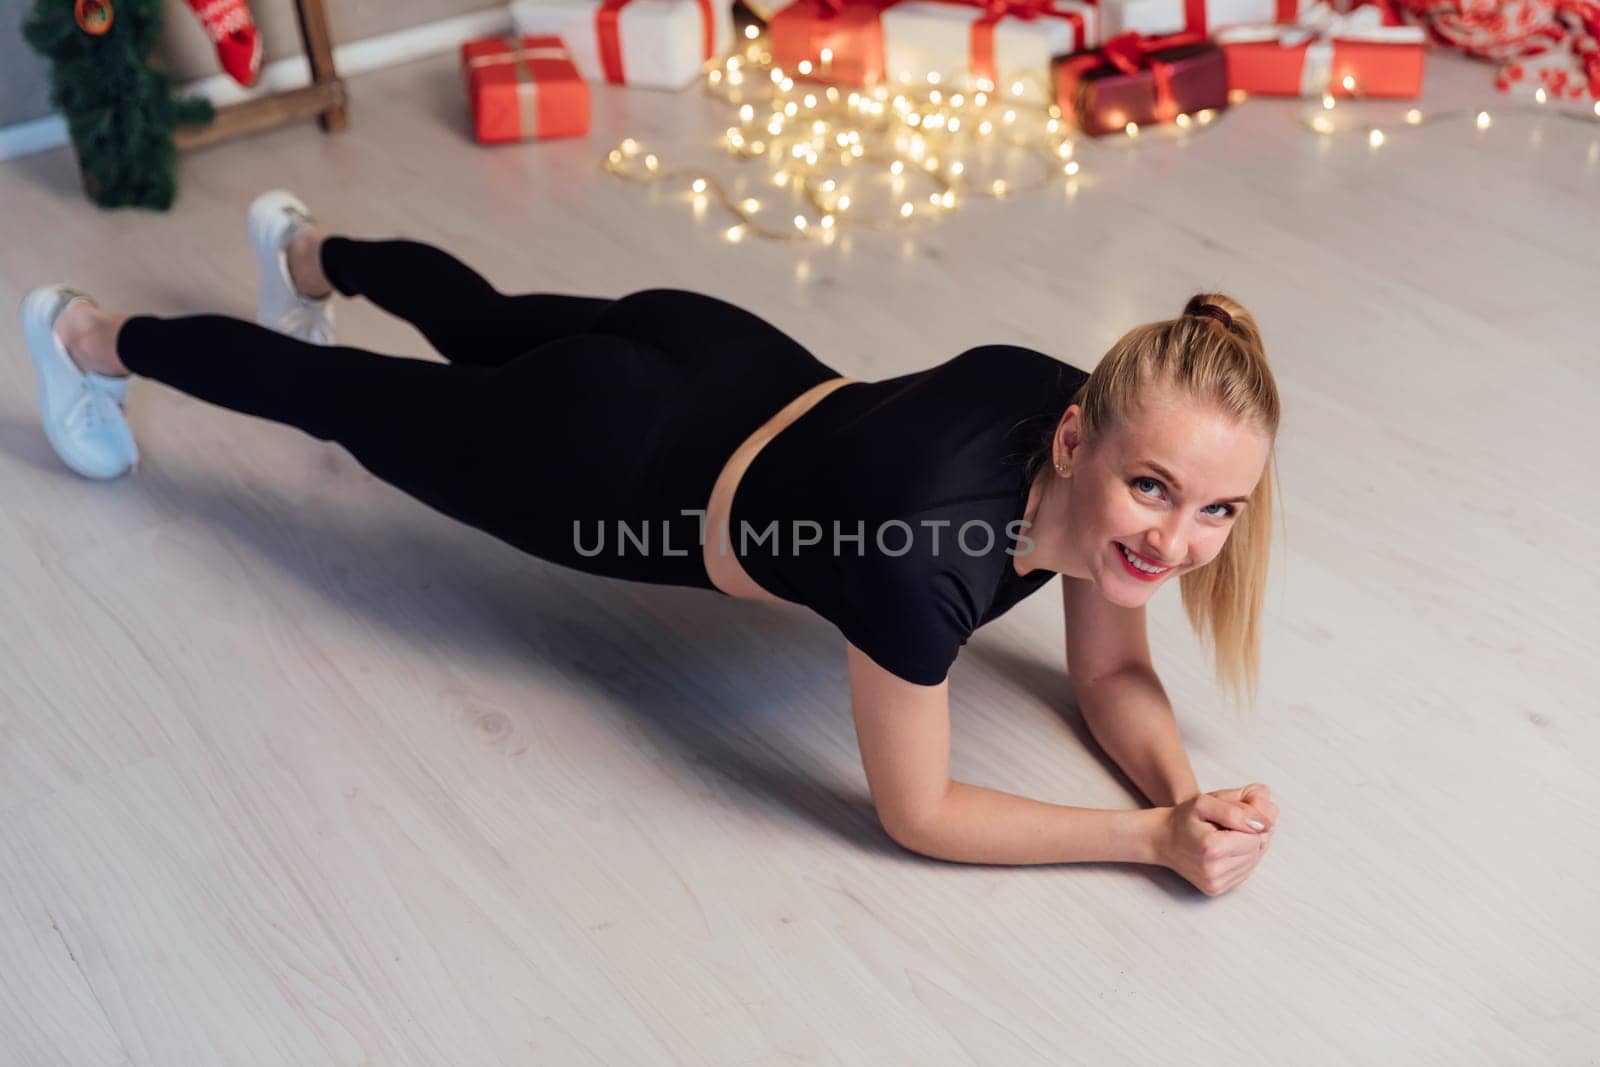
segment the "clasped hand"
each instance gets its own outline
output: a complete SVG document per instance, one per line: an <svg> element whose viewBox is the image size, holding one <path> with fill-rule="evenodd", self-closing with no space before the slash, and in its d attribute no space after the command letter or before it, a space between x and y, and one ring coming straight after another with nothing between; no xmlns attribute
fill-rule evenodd
<svg viewBox="0 0 1600 1067"><path fill-rule="evenodd" d="M1242 788L1222 789L1196 795L1169 809L1161 843L1162 862L1209 896L1217 896L1239 884L1251 874L1269 847L1278 815L1278 807L1271 799L1267 785L1255 783Z"/></svg>

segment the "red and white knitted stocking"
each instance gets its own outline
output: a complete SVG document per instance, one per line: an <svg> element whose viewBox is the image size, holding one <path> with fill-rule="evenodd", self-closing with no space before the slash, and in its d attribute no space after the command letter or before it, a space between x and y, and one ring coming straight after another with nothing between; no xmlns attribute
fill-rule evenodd
<svg viewBox="0 0 1600 1067"><path fill-rule="evenodd" d="M243 86L253 85L258 77L262 56L262 42L246 0L185 0L199 17L207 34L216 46L219 61L223 69Z"/></svg>

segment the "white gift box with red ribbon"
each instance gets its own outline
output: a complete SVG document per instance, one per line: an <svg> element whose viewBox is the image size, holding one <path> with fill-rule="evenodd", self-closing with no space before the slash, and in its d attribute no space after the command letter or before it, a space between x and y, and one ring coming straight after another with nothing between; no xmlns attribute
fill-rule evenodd
<svg viewBox="0 0 1600 1067"><path fill-rule="evenodd" d="M983 6L939 0L906 0L882 12L886 76L891 83L908 81L925 82L930 73L954 85L986 83L1002 92L1006 99L1049 100L1051 57L1087 48L1098 39L1098 13L1094 4L1064 0L1036 0L1012 3L1001 0ZM1023 93L1013 94L1012 83L1020 83Z"/></svg>
<svg viewBox="0 0 1600 1067"><path fill-rule="evenodd" d="M573 63L586 81L675 90L684 88L700 75L706 61L724 56L734 43L731 4L725 0L517 0L509 5L514 24L519 34L560 34L570 51Z"/></svg>

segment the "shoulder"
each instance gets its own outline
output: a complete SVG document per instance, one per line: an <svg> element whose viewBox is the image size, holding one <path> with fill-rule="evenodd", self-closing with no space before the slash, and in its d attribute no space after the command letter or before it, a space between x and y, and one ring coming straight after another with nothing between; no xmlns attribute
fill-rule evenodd
<svg viewBox="0 0 1600 1067"><path fill-rule="evenodd" d="M978 373L1010 373L1036 380L1058 377L1087 378L1086 372L1058 358L1028 347L1012 344L997 343L977 346L968 349L949 360L946 365Z"/></svg>

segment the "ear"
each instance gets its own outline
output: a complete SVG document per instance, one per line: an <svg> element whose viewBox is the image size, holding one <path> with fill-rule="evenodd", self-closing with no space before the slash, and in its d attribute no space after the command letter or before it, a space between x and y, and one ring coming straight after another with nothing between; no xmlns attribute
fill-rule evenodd
<svg viewBox="0 0 1600 1067"><path fill-rule="evenodd" d="M1052 463L1065 465L1070 469L1079 458L1078 453L1081 440L1081 408L1076 404L1071 404L1064 413L1055 431L1052 449Z"/></svg>

